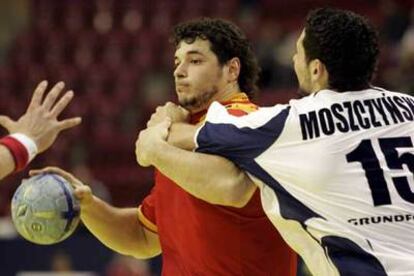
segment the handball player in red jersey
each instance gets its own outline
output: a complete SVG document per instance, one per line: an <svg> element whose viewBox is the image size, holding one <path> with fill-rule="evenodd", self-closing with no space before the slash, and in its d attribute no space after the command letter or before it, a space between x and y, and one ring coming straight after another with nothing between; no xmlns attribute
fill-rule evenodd
<svg viewBox="0 0 414 276"><path fill-rule="evenodd" d="M81 201L81 217L84 223L98 239L115 251L140 258L149 258L162 253L163 261L162 274L168 276L192 275L221 276L237 275L254 276L296 276L296 256L285 243L267 218L262 208L259 194L254 186L241 201L239 195L229 195L227 187L251 182L246 175L226 159L216 156L207 156L202 163L190 162L178 156L175 162L167 164L168 169L155 172L155 187L138 208L116 208L111 206L92 195L90 188L82 183L73 176L57 168L48 168L44 170L59 173L70 181L75 187L75 192ZM229 113L241 117L257 108L250 100L256 90L259 69L249 42L237 26L224 20L207 18L180 24L174 28L173 37L176 46L174 79L180 107L170 103L158 108L148 123L149 127L156 125L168 117L173 122L190 122L194 124L202 123L207 109L213 101L219 101L227 107ZM151 142L141 138L146 135L144 130L137 141L137 153L139 164L146 166L155 165L163 160L151 160ZM207 186L223 183L222 196L209 194ZM177 145L182 141L176 140L172 134L168 142ZM180 131L180 127L186 125L174 124L174 131Z"/></svg>
<svg viewBox="0 0 414 276"><path fill-rule="evenodd" d="M223 198L213 198L214 205L207 203L212 201L205 188L212 183L223 183L223 187L230 181L237 185L246 180L246 176L224 160L211 156L211 162L194 163L177 156L177 162L164 162L162 172L157 171L155 187L139 208L139 219L146 229L158 234L163 254L163 273L167 275L296 275L296 257L285 243L266 218L262 208L259 193L253 188L248 196L241 202L228 201L223 190ZM176 46L174 75L179 104L191 113L186 119L186 113L171 103L159 108L150 121L149 126L157 124L166 117L170 117L173 122L189 120L193 124L202 123L207 109L213 101L218 101L227 107L229 113L235 116L242 116L258 108L248 99L254 96L259 69L248 40L237 26L226 21L215 19L204 19L180 24L175 28L173 38ZM138 154L148 155L151 160L151 144L140 145L139 139L137 143ZM180 144L173 135L168 138L170 143ZM156 167L163 159L151 163ZM179 131L180 125L174 124L175 131Z"/></svg>

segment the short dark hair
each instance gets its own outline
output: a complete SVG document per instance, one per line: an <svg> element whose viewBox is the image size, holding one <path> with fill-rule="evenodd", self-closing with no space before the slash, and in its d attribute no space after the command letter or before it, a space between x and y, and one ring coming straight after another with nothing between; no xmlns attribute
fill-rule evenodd
<svg viewBox="0 0 414 276"><path fill-rule="evenodd" d="M172 41L177 47L182 40L190 43L194 42L197 38L208 40L211 44L211 49L217 57L220 64L223 65L231 59L235 57L240 58L241 67L238 81L241 91L245 92L252 100L258 91L257 84L260 69L256 58L254 54L250 43L243 32L234 24L228 21L221 19L205 18L201 18L176 25L173 30Z"/></svg>
<svg viewBox="0 0 414 276"><path fill-rule="evenodd" d="M307 62L317 59L321 60L326 67L329 74L329 88L340 92L361 90L369 87L377 67L377 62L379 53L378 38L378 34L365 18L350 11L328 8L321 8L312 11L308 14L305 25L305 36L303 42Z"/></svg>

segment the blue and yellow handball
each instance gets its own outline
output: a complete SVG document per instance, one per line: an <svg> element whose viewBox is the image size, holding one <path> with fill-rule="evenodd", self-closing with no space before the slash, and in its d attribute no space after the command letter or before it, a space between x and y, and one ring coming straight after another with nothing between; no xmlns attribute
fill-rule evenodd
<svg viewBox="0 0 414 276"><path fill-rule="evenodd" d="M24 180L14 194L11 205L12 219L15 226L19 234L27 240L34 243L44 245L57 243L69 237L74 231L79 223L80 217L80 206L79 202L74 195L74 191L70 184L65 179L58 175L54 174L40 174Z"/></svg>

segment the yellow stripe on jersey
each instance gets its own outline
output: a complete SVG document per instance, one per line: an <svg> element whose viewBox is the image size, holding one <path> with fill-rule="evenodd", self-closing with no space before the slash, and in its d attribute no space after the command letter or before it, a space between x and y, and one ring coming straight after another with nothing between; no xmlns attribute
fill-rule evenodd
<svg viewBox="0 0 414 276"><path fill-rule="evenodd" d="M138 218L139 220L142 224L145 227L149 230L155 233L158 233L158 230L156 225L154 224L148 219L145 216L142 212L141 210L141 206L139 206L138 209Z"/></svg>

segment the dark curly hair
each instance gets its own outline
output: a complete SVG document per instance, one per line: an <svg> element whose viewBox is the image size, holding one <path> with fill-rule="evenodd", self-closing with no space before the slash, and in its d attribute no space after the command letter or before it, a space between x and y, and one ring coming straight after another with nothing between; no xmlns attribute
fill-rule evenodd
<svg viewBox="0 0 414 276"><path fill-rule="evenodd" d="M326 67L329 74L329 88L340 92L361 90L369 87L376 69L379 52L378 39L378 34L365 18L350 11L328 8L321 8L312 11L308 14L305 25L305 36L303 42L306 57L308 63L313 60L318 59L322 61Z"/></svg>
<svg viewBox="0 0 414 276"><path fill-rule="evenodd" d="M251 99L254 99L258 90L257 85L260 69L256 58L252 50L251 44L242 31L234 24L228 21L222 19L202 18L178 24L174 27L171 40L177 47L182 40L192 44L197 38L208 40L211 44L211 49L217 57L220 64L223 65L231 59L235 57L240 59L241 66L238 81L241 91L245 92Z"/></svg>

